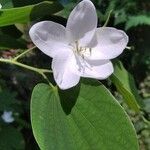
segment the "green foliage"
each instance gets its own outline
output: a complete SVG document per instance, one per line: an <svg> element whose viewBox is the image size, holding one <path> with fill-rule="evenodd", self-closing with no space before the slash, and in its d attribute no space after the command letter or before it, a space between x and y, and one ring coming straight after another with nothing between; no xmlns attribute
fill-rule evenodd
<svg viewBox="0 0 150 150"><path fill-rule="evenodd" d="M75 6L76 4L73 2L70 3L66 5L65 4L65 8L56 14L63 17L68 18L71 11Z"/></svg>
<svg viewBox="0 0 150 150"><path fill-rule="evenodd" d="M150 98L144 100L145 108L144 109L148 112L150 113ZM150 117L150 116L149 115L149 117Z"/></svg>
<svg viewBox="0 0 150 150"><path fill-rule="evenodd" d="M56 150L63 150L90 149L88 150L95 149L117 150L115 149L124 150L128 149L133 150L138 150L137 139L132 125L126 114L122 108L110 93L103 85L98 82L94 80L86 79L87 80L82 80L82 84L73 89L66 91L61 91L57 92L57 89L53 89L49 86L45 84L38 84L34 89L32 94L31 111L31 118L33 130L36 139L41 149L42 150L49 150L47 149Z"/></svg>
<svg viewBox="0 0 150 150"><path fill-rule="evenodd" d="M7 29L8 33L7 34L3 32L3 28L1 29L0 34L0 49L8 49L12 48L19 49L25 49L26 47L26 42L22 41L24 40L17 39L8 34L12 31L12 27L9 26L8 25L16 24L17 27L23 25L19 25L15 23L26 23L30 21L36 21L36 20L45 16L48 15L55 13L61 10L62 8L62 7L59 3L51 1L44 2L40 2L42 3L32 5L24 6L25 4L32 4L32 1L28 2L22 3L17 3L17 1L13 1L14 3L13 4L11 0L6 1L2 1L1 3L3 7L2 8L4 9L0 10L0 27L8 26L9 27ZM13 5L21 6L23 7L21 7L13 8ZM19 32L15 29L13 29L13 34L17 32ZM24 5L22 6L21 4L22 4ZM9 8L11 9L8 9Z"/></svg>
<svg viewBox="0 0 150 150"><path fill-rule="evenodd" d="M45 84L38 84L34 89L32 97L31 114L32 112L32 124L35 137L42 150L57 149L65 150L80 149L106 149L116 150L129 149L138 149L136 136L130 120L124 111L125 109L133 123L137 133L140 146L140 150L150 150L149 119L150 121L149 72L150 68L149 37L150 14L149 13L149 0L93 0L95 6L96 6L99 19L98 26L102 26L105 22L110 11L113 10L108 26L113 26L128 31L129 39L129 46L134 47L134 50L125 50L120 58L126 68L124 68L121 61L114 63L114 73L110 78L113 84L109 85L107 81L103 81L116 97L123 107L123 109L103 85L95 81L82 80L81 85L67 91L58 91L51 88ZM36 74L22 70L12 65L10 66L0 64L0 71L1 75L0 82L0 150L24 149L31 150L39 150L32 133L30 121L29 103L33 87L40 82L46 82ZM71 11L78 1L76 0L58 0L64 4L64 9L57 1L31 0L1 0L2 8L0 11L0 50L1 57L11 58L21 52L17 49L22 49L33 46L28 35L28 31L32 24L41 20L50 20L65 25L67 19ZM21 61L26 64L32 64L37 67L50 68L51 59L42 54L37 51L28 53ZM15 119L13 123L7 124L1 117L2 113L7 110L11 110ZM53 84L52 74L47 76Z"/></svg>
<svg viewBox="0 0 150 150"><path fill-rule="evenodd" d="M11 49L9 48L20 49L18 48L22 49L25 49L26 47L27 46L23 43L25 42L22 42L17 39L10 36L6 34L0 33L0 49Z"/></svg>
<svg viewBox="0 0 150 150"><path fill-rule="evenodd" d="M16 94L15 93L11 93L8 91L1 91L0 94L0 105L1 103L0 107L0 111L2 111L12 109L12 104L13 106L16 102L17 104L17 101L15 97L16 97Z"/></svg>
<svg viewBox="0 0 150 150"><path fill-rule="evenodd" d="M21 150L25 149L25 144L22 134L15 128L8 126L6 127L0 127L0 149L3 150Z"/></svg>
<svg viewBox="0 0 150 150"><path fill-rule="evenodd" d="M150 16L143 15L139 15L137 16L133 16L129 17L125 27L126 30L130 29L131 27L135 27L139 25L150 25Z"/></svg>
<svg viewBox="0 0 150 150"><path fill-rule="evenodd" d="M18 0L20 1L16 0L1 0L0 2L2 6L3 9L11 8L16 7L20 7L30 5L36 4L42 2L46 0ZM55 0L47 0L45 1L52 2L57 1Z"/></svg>
<svg viewBox="0 0 150 150"><path fill-rule="evenodd" d="M119 93L123 95L124 99L129 106L129 107L138 112L140 111L139 106L139 105L141 101L141 99L136 88L135 84L134 79L131 74L126 71L121 62L118 62L120 61L114 63L114 72L112 76L110 78L113 83L116 87Z"/></svg>
<svg viewBox="0 0 150 150"><path fill-rule="evenodd" d="M0 27L10 25L17 23L26 23L30 21L30 20L32 21L43 17L43 16L55 13L61 10L63 8L58 3L52 2L41 2L43 3L21 7L8 9L4 9L0 10Z"/></svg>
<svg viewBox="0 0 150 150"><path fill-rule="evenodd" d="M3 9L12 8L13 7L13 3L12 0L1 0L0 2L2 6Z"/></svg>
<svg viewBox="0 0 150 150"><path fill-rule="evenodd" d="M2 112L6 110L8 110L6 111L10 110L17 113L22 113L21 104L16 98L16 93L11 92L6 90L2 90L0 93L0 105L1 103L0 107L0 111Z"/></svg>
<svg viewBox="0 0 150 150"><path fill-rule="evenodd" d="M109 1L104 1L100 3L100 10L99 14L100 20L105 21L107 17L107 14L111 11L109 10L113 10L114 24L115 25L121 24L125 24L125 29L127 30L133 27L135 27L141 25L150 25L150 21L149 6L149 2L146 0L142 1L138 0L139 1L135 0L113 0ZM104 9L105 9L103 13L102 14L101 6L103 10ZM106 8L102 7L103 5L107 7Z"/></svg>

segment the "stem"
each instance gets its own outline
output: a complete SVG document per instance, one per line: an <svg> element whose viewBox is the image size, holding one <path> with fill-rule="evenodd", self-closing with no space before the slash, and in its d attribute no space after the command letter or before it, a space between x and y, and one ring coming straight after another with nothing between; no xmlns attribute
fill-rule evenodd
<svg viewBox="0 0 150 150"><path fill-rule="evenodd" d="M51 83L47 77L44 73L45 72L41 73L41 74L43 77L53 89L55 88L52 83Z"/></svg>
<svg viewBox="0 0 150 150"><path fill-rule="evenodd" d="M29 52L36 48L36 46L33 47L29 49L28 49L19 55L12 59L15 61L16 61L20 58L25 55Z"/></svg>
<svg viewBox="0 0 150 150"><path fill-rule="evenodd" d="M106 27L110 19L111 14L113 11L114 10L110 10L110 12L109 12L106 20L103 26L104 27Z"/></svg>
<svg viewBox="0 0 150 150"><path fill-rule="evenodd" d="M0 62L9 63L10 64L14 64L18 66L22 67L26 69L34 71L41 74L45 72L50 73L52 73L52 71L47 69L43 69L37 68L27 65L21 63L16 61L13 59L6 59L0 58Z"/></svg>
<svg viewBox="0 0 150 150"><path fill-rule="evenodd" d="M54 87L50 82L47 77L44 73L52 73L52 71L51 70L38 68L27 65L21 63L16 61L17 60L11 59L6 59L0 58L0 62L11 64L13 64L17 66L19 66L26 69L36 72L43 76L44 79L47 80L47 81L52 88L54 88Z"/></svg>

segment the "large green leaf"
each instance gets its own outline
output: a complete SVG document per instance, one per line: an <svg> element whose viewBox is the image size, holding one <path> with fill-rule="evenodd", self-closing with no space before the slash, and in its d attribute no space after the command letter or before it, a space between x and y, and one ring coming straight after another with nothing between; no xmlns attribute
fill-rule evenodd
<svg viewBox="0 0 150 150"><path fill-rule="evenodd" d="M87 79L82 81L81 85L79 85L73 89L65 91L58 91L45 84L38 84L34 89L32 94L31 109L31 119L33 131L35 137L41 149L42 150L138 150L138 145L136 136L135 131L131 122L126 114L122 108L107 89L103 85L98 82L94 80Z"/></svg>
<svg viewBox="0 0 150 150"><path fill-rule="evenodd" d="M142 102L137 90L136 86L135 85L134 79L130 73L126 71L121 62L119 61L118 61L114 63L114 72L112 76L110 78L113 83L116 87L118 91L123 96L125 101L128 105L131 108L137 112L141 111L140 110L139 104L143 105L142 104Z"/></svg>
<svg viewBox="0 0 150 150"><path fill-rule="evenodd" d="M1 9L0 12L0 27L8 25L11 25L17 23L27 23L29 21L39 19L46 15L49 15L57 12L61 10L62 8L62 7L59 3L55 2L50 2L46 1L48 2L42 2L38 4L21 7L8 9Z"/></svg>

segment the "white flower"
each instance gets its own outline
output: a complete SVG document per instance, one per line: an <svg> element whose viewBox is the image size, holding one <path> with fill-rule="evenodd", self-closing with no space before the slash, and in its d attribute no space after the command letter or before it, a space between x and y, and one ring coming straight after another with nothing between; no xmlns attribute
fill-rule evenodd
<svg viewBox="0 0 150 150"><path fill-rule="evenodd" d="M0 8L1 10L2 6L0 3Z"/></svg>
<svg viewBox="0 0 150 150"><path fill-rule="evenodd" d="M4 122L9 123L13 122L14 121L14 117L11 115L13 114L12 111L4 111L2 115L3 116L1 116L4 121Z"/></svg>
<svg viewBox="0 0 150 150"><path fill-rule="evenodd" d="M101 80L105 79L110 76L113 72L113 66L110 60L116 57L122 53L126 46L128 42L128 37L123 31L113 28L109 27L105 27L97 28L97 19L96 10L93 4L90 0L83 0L74 8L69 17L67 23L66 28L60 24L49 21L44 21L37 23L31 27L29 33L32 40L37 47L44 53L49 56L53 58L52 63L52 69L54 74L54 78L56 82L61 89L67 89L72 87L79 83L80 77L96 78Z"/></svg>

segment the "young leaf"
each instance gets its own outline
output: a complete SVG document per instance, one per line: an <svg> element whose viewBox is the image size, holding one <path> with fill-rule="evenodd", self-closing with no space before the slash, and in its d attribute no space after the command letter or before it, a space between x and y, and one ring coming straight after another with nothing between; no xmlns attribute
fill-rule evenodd
<svg viewBox="0 0 150 150"><path fill-rule="evenodd" d="M135 84L134 80L131 74L127 72L120 61L116 61L118 62L114 63L114 72L110 78L112 82L116 87L118 91L124 98L124 99L128 106L137 112L139 112L140 111L139 106L140 103L142 106L141 102L142 102L137 90Z"/></svg>
<svg viewBox="0 0 150 150"><path fill-rule="evenodd" d="M31 119L33 131L34 135L39 146L43 150L92 150L90 149L97 150L101 149L112 150L138 150L138 145L136 136L135 131L131 122L122 108L107 89L103 85L98 82L94 80L87 79L82 81L81 85L69 90L65 91L58 91L52 88L45 84L38 84L34 89L32 94L31 103Z"/></svg>

